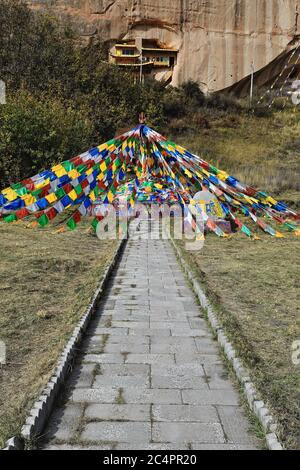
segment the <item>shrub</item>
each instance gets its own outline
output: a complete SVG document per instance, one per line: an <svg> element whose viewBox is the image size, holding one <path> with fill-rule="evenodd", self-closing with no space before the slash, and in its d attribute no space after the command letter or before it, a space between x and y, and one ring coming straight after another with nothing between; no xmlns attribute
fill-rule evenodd
<svg viewBox="0 0 300 470"><path fill-rule="evenodd" d="M84 110L75 110L71 108L66 108L58 101L44 97L36 98L27 92L21 90L13 97L9 97L7 105L0 107L0 169L1 179L0 184L2 188L11 183L16 182L49 167L55 163L72 157L81 150L89 147L92 136L93 127Z"/></svg>
<svg viewBox="0 0 300 470"><path fill-rule="evenodd" d="M192 108L196 108L200 106L203 106L205 102L205 97L204 93L200 90L199 84L191 80L186 81L181 87L186 104L190 106Z"/></svg>

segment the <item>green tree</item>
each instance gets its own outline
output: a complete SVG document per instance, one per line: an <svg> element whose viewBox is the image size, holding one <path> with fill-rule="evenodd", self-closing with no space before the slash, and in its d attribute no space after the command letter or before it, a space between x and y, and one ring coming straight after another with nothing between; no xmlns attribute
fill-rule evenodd
<svg viewBox="0 0 300 470"><path fill-rule="evenodd" d="M22 91L9 98L7 105L0 107L0 170L2 187L25 178L51 166L55 163L69 158L88 147L92 138L93 126L85 110L77 111L71 108L67 108L58 101L43 96L38 99L27 92Z"/></svg>

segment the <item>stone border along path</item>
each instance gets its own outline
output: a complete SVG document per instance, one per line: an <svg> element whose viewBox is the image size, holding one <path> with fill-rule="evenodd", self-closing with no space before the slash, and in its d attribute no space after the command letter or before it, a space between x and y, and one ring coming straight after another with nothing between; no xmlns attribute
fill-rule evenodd
<svg viewBox="0 0 300 470"><path fill-rule="evenodd" d="M76 363L39 443L40 449L107 449L151 450L214 449L261 449L261 441L249 432L249 423L239 403L239 395L231 383L207 324L179 265L169 241L160 239L151 240L148 231L148 221L142 221L139 229L128 241L118 267L112 275L111 280L84 338ZM158 233L159 228L156 222L149 222L152 233Z"/></svg>

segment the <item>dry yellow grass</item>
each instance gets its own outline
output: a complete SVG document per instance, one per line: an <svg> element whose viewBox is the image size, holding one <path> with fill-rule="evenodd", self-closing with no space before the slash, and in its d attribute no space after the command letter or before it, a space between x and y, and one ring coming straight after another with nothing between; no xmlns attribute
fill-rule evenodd
<svg viewBox="0 0 300 470"><path fill-rule="evenodd" d="M84 223L75 231L52 235L53 228L32 230L25 228L23 224L9 225L0 223L0 339L6 343L7 351L7 364L0 369L0 448L8 437L18 434L27 412L33 401L50 376L60 353L63 349L76 323L84 312L102 276L105 267L109 263L116 248L116 241L100 241L95 237L87 233L88 225Z"/></svg>

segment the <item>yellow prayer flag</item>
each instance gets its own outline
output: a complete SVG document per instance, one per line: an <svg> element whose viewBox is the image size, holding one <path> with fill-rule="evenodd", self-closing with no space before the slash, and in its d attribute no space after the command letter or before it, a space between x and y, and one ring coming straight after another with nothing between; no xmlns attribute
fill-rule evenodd
<svg viewBox="0 0 300 470"><path fill-rule="evenodd" d="M48 179L45 180L39 183L37 183L36 182L35 187L36 191L38 189L40 189L46 186L50 181L49 177Z"/></svg>
<svg viewBox="0 0 300 470"><path fill-rule="evenodd" d="M58 178L59 178L67 174L66 170L65 169L62 165L57 165L53 167L52 168L52 173L53 171Z"/></svg>
<svg viewBox="0 0 300 470"><path fill-rule="evenodd" d="M68 195L73 201L77 199L77 194L75 190L74 189L68 193Z"/></svg>
<svg viewBox="0 0 300 470"><path fill-rule="evenodd" d="M79 177L80 175L80 173L75 169L71 169L73 170L69 171L68 175L71 179L75 179Z"/></svg>
<svg viewBox="0 0 300 470"><path fill-rule="evenodd" d="M217 174L217 177L223 181L225 181L228 177L229 175L224 171L219 170Z"/></svg>
<svg viewBox="0 0 300 470"><path fill-rule="evenodd" d="M102 144L97 147L99 151L100 152L101 152L107 149L107 144L105 143L103 144Z"/></svg>
<svg viewBox="0 0 300 470"><path fill-rule="evenodd" d="M192 178L193 175L192 174L189 170L185 169L184 171L186 175L190 178Z"/></svg>
<svg viewBox="0 0 300 470"><path fill-rule="evenodd" d="M102 172L106 171L107 167L105 161L104 161L100 164L100 168Z"/></svg>
<svg viewBox="0 0 300 470"><path fill-rule="evenodd" d="M8 201L10 201L10 202L18 198L18 194L11 188L8 188L2 191L2 192Z"/></svg>
<svg viewBox="0 0 300 470"><path fill-rule="evenodd" d="M96 199L96 197L94 191L93 191L89 194L89 198L93 201L97 200Z"/></svg>
<svg viewBox="0 0 300 470"><path fill-rule="evenodd" d="M53 193L50 194L45 196L46 200L50 203L49 204L53 203L57 201L57 198L55 194Z"/></svg>
<svg viewBox="0 0 300 470"><path fill-rule="evenodd" d="M109 202L111 203L113 201L114 197L113 193L109 190L107 196Z"/></svg>
<svg viewBox="0 0 300 470"><path fill-rule="evenodd" d="M277 203L277 201L273 198L270 196L266 198L266 202L271 203L269 204L276 205Z"/></svg>
<svg viewBox="0 0 300 470"><path fill-rule="evenodd" d="M30 205L36 202L36 198L30 194L25 194L27 195L21 196L22 200L24 200L26 206Z"/></svg>

